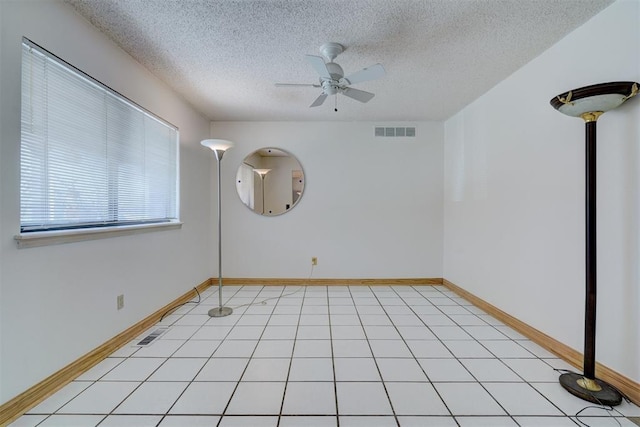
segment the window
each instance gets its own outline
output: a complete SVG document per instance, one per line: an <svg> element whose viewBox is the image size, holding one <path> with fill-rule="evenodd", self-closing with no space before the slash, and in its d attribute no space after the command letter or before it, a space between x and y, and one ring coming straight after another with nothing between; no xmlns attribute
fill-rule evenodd
<svg viewBox="0 0 640 427"><path fill-rule="evenodd" d="M178 222L178 129L157 117L28 40L23 38L22 55L21 165L20 218L22 235L34 232L83 229Z"/></svg>

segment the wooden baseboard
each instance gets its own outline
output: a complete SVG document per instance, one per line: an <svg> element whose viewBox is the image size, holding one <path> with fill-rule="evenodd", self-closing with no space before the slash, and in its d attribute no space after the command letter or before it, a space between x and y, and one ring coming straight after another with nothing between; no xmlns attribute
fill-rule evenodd
<svg viewBox="0 0 640 427"><path fill-rule="evenodd" d="M85 372L106 358L111 354L134 339L146 330L158 322L163 314L177 305L187 302L196 296L195 290L191 290L142 320L60 370L0 406L0 426L4 426L10 423L47 398ZM208 279L196 287L200 293L211 285L211 279Z"/></svg>
<svg viewBox="0 0 640 427"><path fill-rule="evenodd" d="M223 285L253 285L276 286L290 285L297 286L307 285L314 286L354 286L359 285L374 286L393 285L391 286L404 285L440 285L444 282L442 278L400 278L378 279L371 278L353 279L312 278L308 279L304 278L223 278ZM216 279L211 279L214 284L218 283Z"/></svg>
<svg viewBox="0 0 640 427"><path fill-rule="evenodd" d="M561 358L581 371L583 364L583 354L521 321L451 282L445 279L442 284L461 297L465 299L539 345ZM596 363L596 376L614 386L631 399L635 404L640 405L640 384L621 374L599 363Z"/></svg>

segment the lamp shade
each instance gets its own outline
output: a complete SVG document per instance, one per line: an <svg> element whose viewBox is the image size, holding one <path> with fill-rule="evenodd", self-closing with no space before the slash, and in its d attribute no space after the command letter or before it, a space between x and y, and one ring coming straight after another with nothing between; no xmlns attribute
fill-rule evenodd
<svg viewBox="0 0 640 427"><path fill-rule="evenodd" d="M638 93L638 83L625 81L621 82L614 82L592 85L573 90L554 97L550 102L552 106L562 113L574 117L581 117L586 113L591 113L598 112L603 113L619 106L625 101Z"/></svg>
<svg viewBox="0 0 640 427"><path fill-rule="evenodd" d="M267 173L271 171L271 169L255 169L253 170L261 176L264 177Z"/></svg>
<svg viewBox="0 0 640 427"><path fill-rule="evenodd" d="M207 139L200 142L202 143L200 144L214 151L221 151L223 152L234 146L234 143L230 141L221 139Z"/></svg>

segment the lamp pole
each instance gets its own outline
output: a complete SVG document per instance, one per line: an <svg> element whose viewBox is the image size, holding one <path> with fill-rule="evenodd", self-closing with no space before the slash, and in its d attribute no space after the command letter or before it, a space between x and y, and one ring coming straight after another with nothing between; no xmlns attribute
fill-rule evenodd
<svg viewBox="0 0 640 427"><path fill-rule="evenodd" d="M214 153L217 163L217 209L218 231L218 292L219 306L208 311L208 315L211 317L224 317L229 315L233 312L232 308L223 306L222 301L222 237L221 204L221 161L225 151L233 146L232 142L224 140L209 139L201 142L202 145L211 149Z"/></svg>

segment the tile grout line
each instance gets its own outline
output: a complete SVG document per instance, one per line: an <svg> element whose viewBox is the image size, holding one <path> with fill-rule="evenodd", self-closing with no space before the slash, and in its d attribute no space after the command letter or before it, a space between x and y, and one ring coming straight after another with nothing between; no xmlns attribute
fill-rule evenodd
<svg viewBox="0 0 640 427"><path fill-rule="evenodd" d="M147 378L140 381L136 381L116 380L112 382L139 382L139 384L135 387L114 407L108 412L96 426L98 426L101 424L110 416L117 415L113 413L128 399L139 389L143 386L152 375L157 371L170 359L171 355L167 357L156 357L166 359L145 377ZM129 355L120 363L111 369L99 378L104 378L108 373L112 371L122 364L127 360L132 360L136 359L133 355L137 353L142 349L139 348L133 352ZM90 386L86 388L83 392L98 383L100 379L94 381ZM186 339L182 345L171 353L172 355L176 351L190 339ZM182 313L179 318L172 323L174 323L178 320L186 315L186 313ZM153 328L154 328L158 325L154 325ZM157 358L155 357L149 357L152 358ZM138 339L136 337L136 342ZM181 307L176 308L180 309ZM145 330L145 334L147 333Z"/></svg>
<svg viewBox="0 0 640 427"><path fill-rule="evenodd" d="M241 383L242 379L244 376L254 355L262 336L263 336L269 321L273 315L273 312L277 303L272 310L267 321L264 326L262 332L257 340L252 352L248 359L247 364L243 370L221 414L217 426L219 427L222 422L227 410L228 410L230 404L234 397L237 390ZM242 314L241 317L245 315L248 308L252 305L249 305ZM261 286L260 292L264 291L265 286ZM253 299L255 300L259 294ZM243 285L240 289L242 289Z"/></svg>
<svg viewBox="0 0 640 427"><path fill-rule="evenodd" d="M434 334L439 341L451 352L454 357L476 381L475 381L493 400L504 412L511 419L518 424L513 417L493 395L486 388L478 378L469 370L465 364L461 362L459 357L446 345L445 340L441 339L437 334ZM442 310L439 305L433 304L438 310L458 327L464 330L463 326L459 324L456 320ZM477 339L473 335L469 334L472 339L463 341L473 341L476 342L480 345L491 354L499 361L504 364L500 358L499 358L492 352L487 348ZM447 298L452 300L458 306L464 307L456 301L451 298L445 293L438 289L439 292ZM429 327L423 319L419 319L425 324L425 326ZM431 302L428 297L424 297L430 302ZM440 397L440 393L436 390L436 391ZM458 340L450 340L453 341L458 341ZM460 342L464 340L459 340ZM479 357L475 359L480 359ZM445 400L441 398L444 401Z"/></svg>
<svg viewBox="0 0 640 427"><path fill-rule="evenodd" d="M163 421L169 414L171 410L177 403L181 398L189 387L194 383L196 378L202 371L207 364L213 357L218 348L238 322L239 318L231 327L229 331L213 351L209 357L207 357L205 362L195 374L191 380L187 382L186 386L169 407L162 416L161 420L159 421L157 425L160 425ZM185 341L181 346L172 353L172 355L179 351L182 347L194 337L202 328L206 326L209 322L213 318L211 317L196 329ZM220 291L219 288L216 292L212 292L210 296L206 299L212 298ZM239 288L226 302L230 300L239 292L241 288ZM197 307L195 307L188 312L182 315L181 318L187 315L191 311ZM177 322L180 319L176 319L173 323ZM200 302L204 302L205 300Z"/></svg>
<svg viewBox="0 0 640 427"><path fill-rule="evenodd" d="M491 354L495 360L499 362L521 380L517 382L505 381L481 381L468 369L464 363L462 365L476 381L506 413L512 420L518 424L514 417L518 415L511 414L485 386L484 383L525 384L546 400L564 416L568 418L572 416L561 409L549 398L542 393L532 385L532 381L528 381L510 366L504 362L505 358L509 360L513 359L540 360L552 369L556 369L534 353L522 345L515 339L505 334L494 325L488 323L474 313L469 312L475 316L480 318L488 326L505 335L506 339L502 340L484 340L487 341L493 341L510 342L521 348L535 357L528 358L516 357L518 358L500 357L486 346L482 340L469 333L462 325L448 314L441 310L442 313L471 336L472 340L476 342ZM462 301L469 302L458 296ZM484 358L468 358L471 359L486 359ZM457 361L461 359L454 355ZM520 415L521 416L534 416L532 415ZM464 307L464 305L458 303L458 305ZM442 294L449 297L446 293ZM474 325L465 325L469 327Z"/></svg>
<svg viewBox="0 0 640 427"><path fill-rule="evenodd" d="M401 338L403 342L407 347L413 358L424 374L427 380L434 390L436 394L458 426L460 425L446 402L442 397L439 390L434 386L429 376L419 362L413 351L406 341L404 336L400 332L397 327L397 326L385 308L381 305L389 319ZM407 307L434 336L438 342L439 342L455 357L455 356L426 323L413 309L412 307L408 305L404 299L396 290L392 288L395 294L404 302ZM416 291L419 294L428 302L442 312L436 305L432 304L430 300L425 296ZM415 289L411 285L411 289Z"/></svg>
<svg viewBox="0 0 640 427"><path fill-rule="evenodd" d="M550 399L545 396L508 365L504 361L503 359L512 359L507 357L498 357L496 353L490 350L481 340L469 333L473 341L477 342L497 360L515 375L523 381L516 383L523 383L527 385L551 404L563 414L567 416L571 416L563 411L553 403ZM512 420L518 424L514 417L485 386L483 382L478 379L462 362L461 364L477 382L505 412ZM507 339L505 340L494 340L497 341L502 341L511 342L536 357L525 359L532 359L541 360L538 356L519 344L516 340L511 337L505 335ZM465 327L438 307L439 310L453 322L468 333L464 328ZM503 333L493 325L489 324L480 318L484 323L501 333ZM458 306L464 307L452 298L451 299L457 303ZM449 298L449 295L444 293L442 294ZM498 381L497 381L491 383L501 383L503 382ZM454 355L458 361L460 359L454 354ZM469 358L472 359L484 359L482 358ZM552 367L542 360L542 361L553 369ZM457 298L467 301L458 296ZM477 315L472 313L476 317L480 317ZM484 381L488 383L492 381ZM523 359L521 358L513 358L516 359ZM447 345L443 342L445 346Z"/></svg>
<svg viewBox="0 0 640 427"><path fill-rule="evenodd" d="M285 381L285 385L284 389L281 403L276 427L279 427L282 417L282 413L288 385L295 352L297 341L297 336L300 324L300 320L302 315L302 311L304 304L304 299L306 295L307 290L305 287L303 294L302 300L299 311L298 315L298 319L296 323L296 330L294 335L292 348L291 353L289 360L289 365Z"/></svg>
<svg viewBox="0 0 640 427"><path fill-rule="evenodd" d="M331 318L331 309L330 302L329 289L327 289L327 310L329 333L330 344L331 354L331 359L333 378L334 399L336 415L335 414L336 422L336 426L340 427L340 419L339 415L340 411L338 400L337 384L337 380L335 366L335 358L334 349L333 334ZM353 301L351 297L352 303Z"/></svg>
<svg viewBox="0 0 640 427"><path fill-rule="evenodd" d="M465 381L459 382L465 384L479 384L482 388L496 403L504 412L507 415L494 415L492 416L503 418L510 418L517 426L522 424L516 420L516 417L537 417L553 419L558 418L568 418L569 422L576 424L581 421L578 419L578 414L574 415L570 415L554 403L554 399L550 398L542 391L537 389L533 384L548 384L552 382L548 381L526 381L524 374L528 371L524 371L522 376L512 367L505 362L511 360L534 360L542 363L551 369L555 369L546 359L552 359L542 357L539 353L529 349L523 345L523 341L529 341L531 340L518 339L506 334L494 324L487 321L478 314L467 309L463 303L467 301L458 297L457 300L451 297L450 294L444 292L437 286L429 287L436 292L438 296L432 296L432 298L439 298L439 295L449 299L456 304L450 307L461 307L467 310L471 314L456 313L454 309L448 310L442 308L449 305L437 305L429 300L429 297L419 291L413 286L409 287L416 293L419 294L421 299L425 300L445 317L454 324L451 327L459 328L469 335L471 339L459 339L445 340L433 332L425 319L421 318L417 311L408 299L412 298L412 294L400 291L401 288L391 285L380 287L385 289L376 289L377 293L369 286L366 287L367 291L366 297L361 298L369 298L368 294L372 295L371 299L376 301L375 305L364 303L360 305L356 304L356 298L351 286L345 286L348 293L350 303L348 306L352 307L360 327L362 331L370 352L380 380L372 381L376 383L380 381L385 391L386 396L391 408L394 419L398 426L400 422L399 417L395 409L386 385L387 381L382 376L382 372L378 362L378 358L374 353L371 341L363 323L359 307L369 306L374 307L379 307L386 318L400 338L400 340L407 348L413 360L419 367L425 376L427 383L431 384L438 397L447 409L450 415L448 416L456 425L460 425L457 418L459 417L470 418L481 418L485 415L463 415L455 416L451 411L426 372L426 371L419 362L419 359L413 349L409 347L408 342L412 338L406 338L400 331L400 327L408 327L413 325L404 325L401 323L406 323L403 318L396 319L402 324L396 324L393 318L397 315L400 316L404 314L400 307L405 308L415 316L426 330L428 330L435 338L434 342L438 342L446 348L449 353L453 356L453 360L457 361L471 377L475 381ZM136 357L135 355L142 351L140 347L123 357L117 357L123 359L109 369L105 372L88 380L76 382L81 383L90 383L80 391L65 399L64 403L58 404L57 409L50 413L43 413L44 418L36 423L41 425L49 420L54 416L68 416L72 417L79 416L98 416L102 418L95 425L102 425L106 423L107 418L121 416L157 416L160 418L156 425L160 425L169 415L170 410L174 407L189 387L195 382L195 378L200 374L208 362L214 358L215 353L224 342L232 342L235 340L226 340L237 326L243 326L254 327L253 324L241 325L242 319L247 319L252 322L259 322L260 324L256 323L255 327L262 327L262 331L259 337L255 341L255 345L241 374L223 410L217 423L219 427L223 422L223 417L227 416L226 412L243 378L246 374L249 366L254 359L258 348L264 337L270 321L276 313L277 308L281 302L288 287L287 285L283 285L276 302L263 323L261 319L248 319L254 315L258 315L250 312L250 309L258 299L260 292L264 291L265 286L261 286L254 297L252 301L245 310L240 313L237 320L231 325L229 325L229 329L223 338L219 340L218 344L209 356L205 358L187 356L185 359L189 359L193 358L206 360L190 381L174 380L164 382L172 382L187 383L187 385L164 413L153 413L143 414L139 413L125 414L116 414L115 411L120 407L137 391L145 384L153 384L150 378L166 365L170 360L183 359L173 356L189 342L193 342L192 339L196 334L206 326L210 326L207 321L200 325L192 325L198 327L193 331L188 338L178 338L174 339L181 342L177 348L171 352L170 356L155 356L153 353L148 356ZM491 384L524 384L533 389L535 393L551 404L555 408L559 410L560 415L537 415L533 413L529 415L515 414L509 413L506 409L493 395L485 386L469 369L464 363L460 362L466 359L471 359L480 360L485 359L498 361L505 368L519 379L518 381L494 381L488 380L484 383ZM118 404L107 413L72 413L60 414L59 411L87 390L99 383L117 383L120 382L134 382L139 383L125 397L120 400ZM116 369L128 360L143 360L146 359L165 359L156 367L142 380L117 380L111 381L107 380L103 380L109 373ZM333 325L333 316L337 315L332 314L331 306L332 296L327 287L323 287L325 293L323 299L326 299L327 320L329 331L329 340L331 347L331 358L333 378L333 385L335 396L336 413L335 415L337 426L340 427L340 413L338 403L336 364L335 344L333 330L333 326L339 326L339 324ZM289 365L284 383L284 388L279 412L277 416L277 424L279 427L283 417L283 410L293 362L295 351L298 344L298 335L304 314L304 303L307 296L307 290L305 287L303 297L297 315L298 318L293 339L293 343L289 360ZM448 348L445 342L454 341L474 342L479 345L489 353L492 357L481 355L481 357L471 357L460 359ZM473 316L486 323L478 326L487 326L500 333L506 337L506 339L485 339L481 337L484 335L477 335L465 329L465 326L472 327L477 325L465 325L466 320L457 316ZM487 346L489 341L504 342L516 346L531 354L534 357L498 357L496 353ZM187 316L200 305L197 306L181 313L169 323L169 326L176 326L175 324ZM396 306L393 301L389 301L390 305L385 305L382 300L391 296L387 294L394 295L401 300L403 304ZM243 291L246 285L243 285L237 288L231 299ZM608 416L598 416L594 418L614 418L617 422L619 417L610 413ZM388 381L391 383L397 382L404 383L410 383L415 381L407 379L400 381ZM272 414L244 414L238 414L240 417L254 415L259 416ZM304 415L313 415L311 414L290 414L293 416L300 416L300 419L304 419ZM414 416L418 417L424 417L427 419L433 415L422 414ZM314 310L314 304L308 306L312 310L307 314L316 314ZM456 381L438 381L438 383L459 383ZM624 418L629 418L616 409L615 412ZM510 349L502 347L504 349L496 348L501 353L509 354L502 350ZM342 298L341 292L337 292L334 296L337 298ZM204 299L206 300L216 295L215 293L211 293ZM375 420L375 417L382 417L387 415L379 414L370 417ZM186 416L208 415L210 414L189 414ZM332 414L319 414L323 416L330 415L331 418L334 418ZM420 339L420 341L433 341L429 339ZM309 323L310 326L315 325L321 323ZM352 414L352 416L366 416L362 415ZM374 323L371 327L376 328L376 323ZM172 338L165 341L174 341ZM586 416L587 419L595 417ZM378 341L386 341L383 338ZM154 327L160 326L157 323ZM107 357L112 358L113 354ZM40 415L38 414L27 414L30 415ZM513 365L520 370L517 365ZM310 340L317 338L311 337ZM235 355L233 359L238 358ZM316 380L307 380L312 382ZM352 382L358 382L356 379ZM585 417L583 414L579 417ZM350 335L349 331L346 336ZM307 357L315 357L313 356L304 356Z"/></svg>
<svg viewBox="0 0 640 427"><path fill-rule="evenodd" d="M356 305L356 311L359 319L362 326L363 332L372 355L373 361L376 366L377 371L380 378L380 382L383 387L393 415L396 425L400 427L399 420L392 402L387 388L378 363L377 358L373 351L368 335L361 318L358 310ZM376 294L370 286L368 286L369 290L371 291L379 306L382 307L378 298ZM351 294L353 299L353 294L351 293L351 289L349 289ZM384 308L381 309L384 311ZM355 300L354 303L355 306Z"/></svg>

